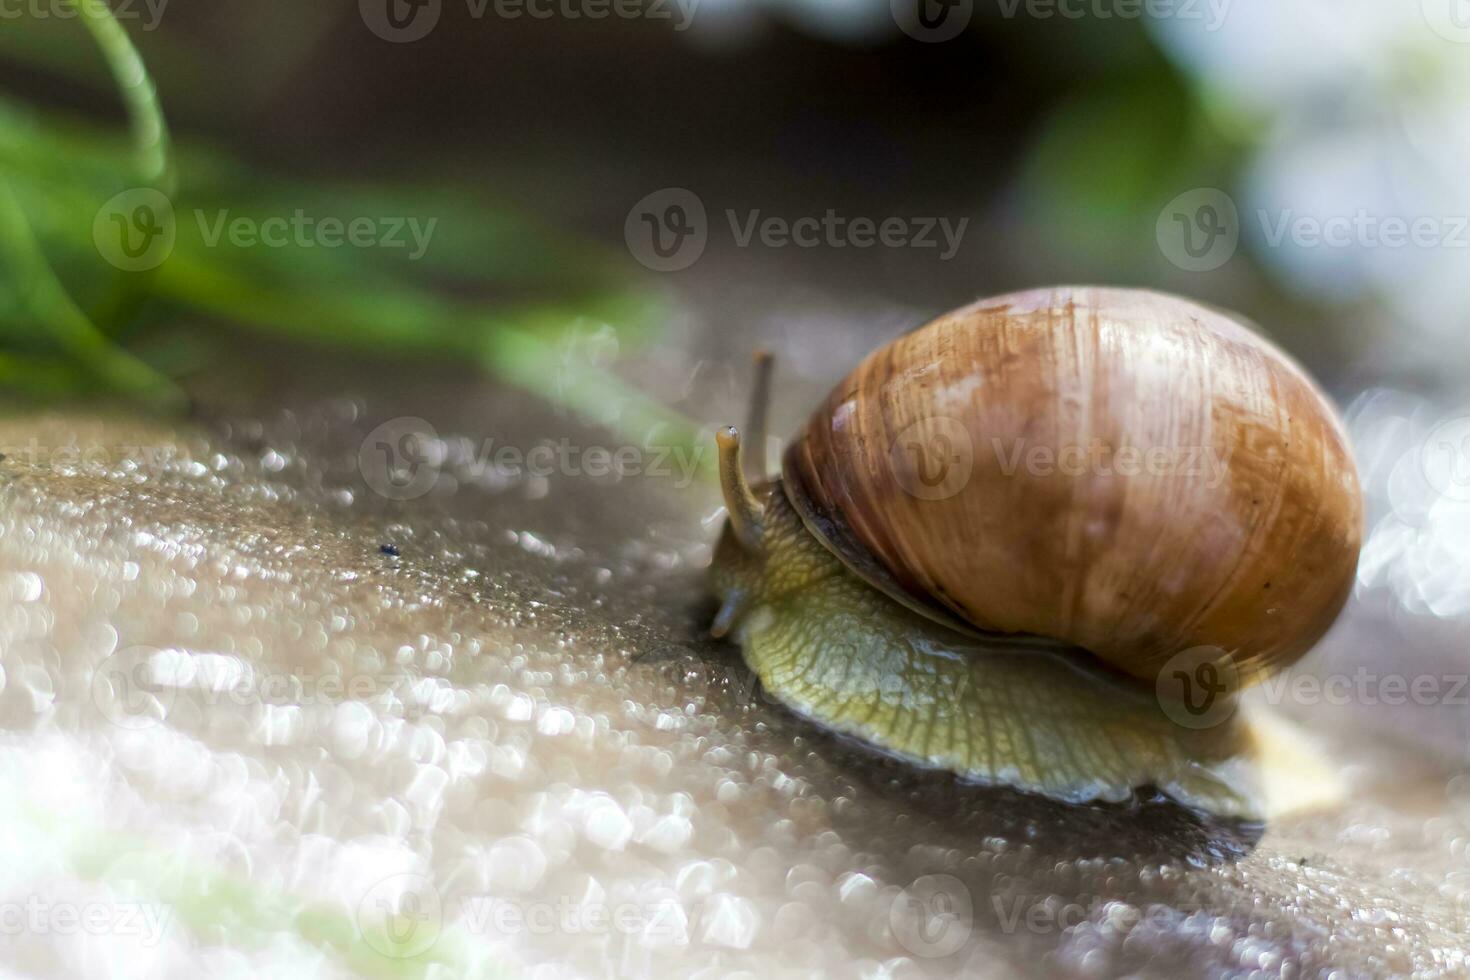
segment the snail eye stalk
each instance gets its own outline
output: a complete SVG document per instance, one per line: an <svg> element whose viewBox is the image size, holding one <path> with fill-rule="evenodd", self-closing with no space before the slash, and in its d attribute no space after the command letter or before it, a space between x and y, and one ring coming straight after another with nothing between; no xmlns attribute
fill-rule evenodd
<svg viewBox="0 0 1470 980"><path fill-rule="evenodd" d="M749 484L758 484L766 480L767 437L767 423L774 359L770 351L762 349L754 354L754 378L748 410L745 434L750 450L745 455L743 471Z"/></svg>
<svg viewBox="0 0 1470 980"><path fill-rule="evenodd" d="M720 483L732 531L739 542L750 554L761 554L764 517L763 508L752 491L742 470L741 438L738 430L732 425L719 430L716 437L719 454Z"/></svg>

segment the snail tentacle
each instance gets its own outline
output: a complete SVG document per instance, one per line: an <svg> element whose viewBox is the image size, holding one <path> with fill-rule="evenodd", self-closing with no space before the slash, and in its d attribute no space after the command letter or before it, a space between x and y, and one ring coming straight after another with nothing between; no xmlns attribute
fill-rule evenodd
<svg viewBox="0 0 1470 980"><path fill-rule="evenodd" d="M764 520L763 507L752 491L742 470L740 433L733 425L719 430L716 437L719 456L720 484L731 527L738 541L751 554L761 553Z"/></svg>
<svg viewBox="0 0 1470 980"><path fill-rule="evenodd" d="M745 454L743 468L747 481L752 484L764 483L767 477L766 471L768 428L767 424L774 360L772 352L762 349L756 351L754 357L754 379L748 409L745 436L752 450Z"/></svg>
<svg viewBox="0 0 1470 980"><path fill-rule="evenodd" d="M710 635L717 639L725 637L746 607L747 603L747 592L743 589L733 588L723 597L721 605L709 628Z"/></svg>

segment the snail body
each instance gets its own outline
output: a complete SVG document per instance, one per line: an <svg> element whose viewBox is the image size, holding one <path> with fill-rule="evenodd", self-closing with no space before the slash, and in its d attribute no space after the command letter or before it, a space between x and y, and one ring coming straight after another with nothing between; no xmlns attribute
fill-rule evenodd
<svg viewBox="0 0 1470 980"><path fill-rule="evenodd" d="M1201 662L1231 678L1226 696L1301 657L1331 624L1348 596L1361 540L1362 509L1355 468L1334 409L1303 371L1267 341L1228 316L1181 299L1139 290L1044 289L986 300L941 317L876 351L834 389L787 448L780 479L749 486L740 468L738 435L721 433L722 474L731 521L716 553L712 579L723 604L713 631L732 635L768 690L804 716L916 762L1069 800L1120 799L1146 783L1215 812L1245 814L1261 809L1248 759L1259 755L1256 734L1239 716L1196 728L1169 703L1160 672L1193 655L1183 683Z"/></svg>

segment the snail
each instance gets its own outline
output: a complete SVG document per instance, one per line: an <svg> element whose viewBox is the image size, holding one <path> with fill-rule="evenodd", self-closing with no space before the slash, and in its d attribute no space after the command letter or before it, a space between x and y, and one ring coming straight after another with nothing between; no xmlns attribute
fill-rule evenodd
<svg viewBox="0 0 1470 980"><path fill-rule="evenodd" d="M801 716L913 763L1070 802L1126 801L1146 785L1212 813L1255 818L1278 808L1272 795L1309 797L1332 778L1277 721L1237 708L1239 691L1295 662L1326 632L1349 597L1362 537L1362 495L1343 427L1327 397L1286 354L1234 317L1184 299L1140 290L1074 287L1035 290L984 300L940 317L876 350L832 390L784 451L780 476L768 479L741 441L763 448L772 363L760 358L746 434L730 426L717 432L721 488L728 516L712 560L711 582L721 604L710 631L735 641L765 689Z"/></svg>

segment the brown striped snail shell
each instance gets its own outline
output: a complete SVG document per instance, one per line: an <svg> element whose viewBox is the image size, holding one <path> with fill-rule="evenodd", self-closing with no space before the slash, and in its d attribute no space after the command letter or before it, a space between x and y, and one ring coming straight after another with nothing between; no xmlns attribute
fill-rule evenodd
<svg viewBox="0 0 1470 980"><path fill-rule="evenodd" d="M1004 295L951 312L875 351L831 391L784 454L784 491L806 526L856 574L911 608L984 632L1039 635L1083 648L1113 669L1152 682L1162 664L1182 650L1209 645L1229 653L1245 677L1297 660L1330 626L1349 594L1362 536L1362 504L1355 466L1335 410L1302 369L1271 343L1227 315L1177 297L1129 289L1058 288Z"/></svg>

